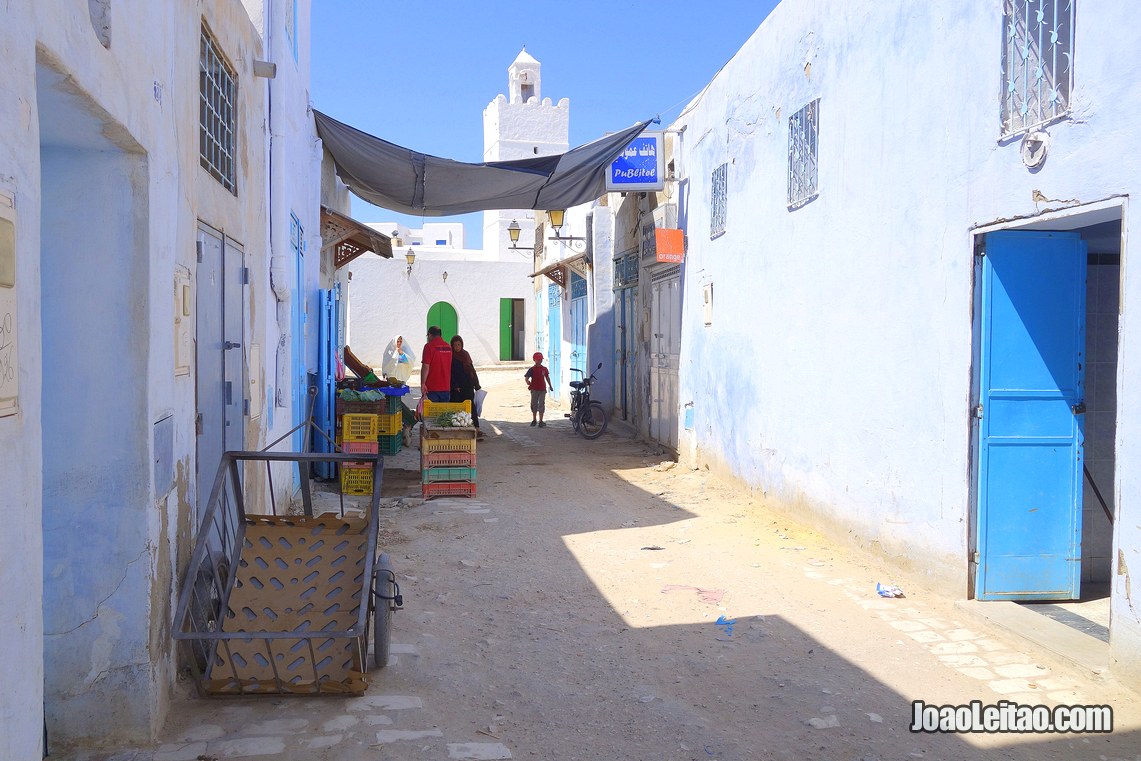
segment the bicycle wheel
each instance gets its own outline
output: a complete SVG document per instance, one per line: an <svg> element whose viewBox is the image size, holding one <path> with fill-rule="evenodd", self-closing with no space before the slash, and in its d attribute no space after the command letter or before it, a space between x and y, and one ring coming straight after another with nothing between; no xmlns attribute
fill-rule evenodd
<svg viewBox="0 0 1141 761"><path fill-rule="evenodd" d="M608 422L608 417L600 402L592 402L582 409L579 416L579 432L584 438L593 440L599 437L606 429Z"/></svg>
<svg viewBox="0 0 1141 761"><path fill-rule="evenodd" d="M579 432L580 428L581 408L573 405L569 416L572 427L575 432Z"/></svg>
<svg viewBox="0 0 1141 761"><path fill-rule="evenodd" d="M397 594L394 581L395 576L389 564L389 558L386 552L380 556L375 573L375 584L373 594L373 664L375 668L383 668L388 665L391 643L391 624L392 612Z"/></svg>

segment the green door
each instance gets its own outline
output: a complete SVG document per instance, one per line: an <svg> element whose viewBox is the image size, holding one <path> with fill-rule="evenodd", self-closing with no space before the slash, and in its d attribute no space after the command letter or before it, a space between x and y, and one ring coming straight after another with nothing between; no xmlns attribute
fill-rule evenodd
<svg viewBox="0 0 1141 761"><path fill-rule="evenodd" d="M448 342L458 333L458 320L455 308L447 302L436 302L428 311L425 333L429 327L434 325L441 328L443 339Z"/></svg>
<svg viewBox="0 0 1141 761"><path fill-rule="evenodd" d="M507 298L500 298L500 326L499 330L500 360L507 361L514 359L513 354L513 299Z"/></svg>

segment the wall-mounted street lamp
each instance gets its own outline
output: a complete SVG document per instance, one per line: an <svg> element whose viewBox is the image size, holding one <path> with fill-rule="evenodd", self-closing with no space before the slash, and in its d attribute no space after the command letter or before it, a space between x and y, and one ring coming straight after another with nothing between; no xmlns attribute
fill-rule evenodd
<svg viewBox="0 0 1141 761"><path fill-rule="evenodd" d="M444 271L442 274L443 282L444 280L445 284L448 278L448 272Z"/></svg>
<svg viewBox="0 0 1141 761"><path fill-rule="evenodd" d="M529 250L518 246L517 245L521 232L521 227L515 218L507 228L511 244L510 250Z"/></svg>
<svg viewBox="0 0 1141 761"><path fill-rule="evenodd" d="M416 257L412 249L410 248L405 252L405 257L407 265L406 270L406 275L409 277L412 271L414 262Z"/></svg>
<svg viewBox="0 0 1141 761"><path fill-rule="evenodd" d="M553 210L548 210L548 215L551 226L555 233L554 237L547 238L548 240L559 241L580 241L585 239L581 237L569 236L561 236L560 233L561 228L564 224L565 218L565 209L555 209Z"/></svg>

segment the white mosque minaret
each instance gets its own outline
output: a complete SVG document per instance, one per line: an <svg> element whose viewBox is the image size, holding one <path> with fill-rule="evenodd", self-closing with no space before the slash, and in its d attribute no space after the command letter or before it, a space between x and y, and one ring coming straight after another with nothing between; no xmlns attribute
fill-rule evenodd
<svg viewBox="0 0 1141 761"><path fill-rule="evenodd" d="M508 95L499 94L484 110L484 161L512 160L562 153L569 149L569 99L563 98L556 104L541 95L541 64L523 49L508 68ZM524 232L518 245L529 247L533 244L531 231L534 227L535 212L528 210L497 210L484 212L483 246L488 258L518 260L520 252L512 251L507 229L513 219L518 221Z"/></svg>

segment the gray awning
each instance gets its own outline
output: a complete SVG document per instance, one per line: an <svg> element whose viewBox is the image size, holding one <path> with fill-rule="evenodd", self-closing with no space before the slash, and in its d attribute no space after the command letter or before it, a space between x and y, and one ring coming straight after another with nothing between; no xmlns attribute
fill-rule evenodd
<svg viewBox="0 0 1141 761"><path fill-rule="evenodd" d="M472 164L431 156L404 148L368 134L314 110L317 133L334 159L337 174L353 193L372 204L398 212L422 216L443 216L498 209L566 209L604 196L606 169L629 143L651 122L647 121L561 154L509 161Z"/></svg>

